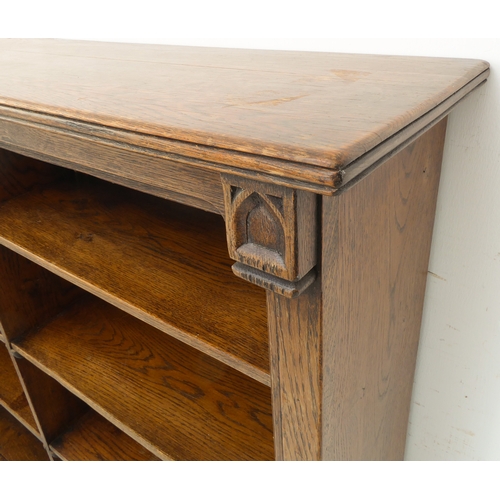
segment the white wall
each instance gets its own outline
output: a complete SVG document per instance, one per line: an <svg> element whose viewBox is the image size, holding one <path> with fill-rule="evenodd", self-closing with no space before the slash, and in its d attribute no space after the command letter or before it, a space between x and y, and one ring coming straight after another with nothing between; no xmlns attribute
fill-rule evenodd
<svg viewBox="0 0 500 500"><path fill-rule="evenodd" d="M167 39L163 43L218 46L435 56L485 59L493 65L488 83L470 96L450 115L428 280L423 322L411 411L406 454L406 460L500 460L500 79L496 69L500 67L500 40L496 39L343 39Z"/></svg>

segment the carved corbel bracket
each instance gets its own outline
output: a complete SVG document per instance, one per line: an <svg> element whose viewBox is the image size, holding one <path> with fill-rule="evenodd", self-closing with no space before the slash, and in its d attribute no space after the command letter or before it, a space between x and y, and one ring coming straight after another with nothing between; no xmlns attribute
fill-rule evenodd
<svg viewBox="0 0 500 500"><path fill-rule="evenodd" d="M224 194L226 229L230 257L236 261L232 268L235 274L251 282L288 297L297 296L315 280L316 250L316 194L285 187L252 180L231 175L221 174Z"/></svg>

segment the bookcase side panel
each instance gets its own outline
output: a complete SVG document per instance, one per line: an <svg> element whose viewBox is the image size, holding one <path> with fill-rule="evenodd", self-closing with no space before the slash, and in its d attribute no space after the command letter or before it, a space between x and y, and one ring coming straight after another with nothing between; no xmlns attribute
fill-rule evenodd
<svg viewBox="0 0 500 500"><path fill-rule="evenodd" d="M323 374L322 458L328 460L396 460L403 459L412 387L420 330L427 272L446 126L445 119L348 190L336 197L323 199Z"/></svg>

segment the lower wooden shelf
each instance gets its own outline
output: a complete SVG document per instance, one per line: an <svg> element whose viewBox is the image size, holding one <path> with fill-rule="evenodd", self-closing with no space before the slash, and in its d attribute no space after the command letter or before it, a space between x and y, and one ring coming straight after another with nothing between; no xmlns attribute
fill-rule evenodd
<svg viewBox="0 0 500 500"><path fill-rule="evenodd" d="M231 270L232 261L228 256L224 222L221 217L120 187L86 176L78 176L73 180L31 190L0 205L0 243L78 286L102 298L147 323L270 386L267 322L264 290L236 277Z"/></svg>
<svg viewBox="0 0 500 500"><path fill-rule="evenodd" d="M62 460L69 461L149 461L160 460L158 458L93 410L90 410L83 416L64 433L51 443L50 448L53 453Z"/></svg>
<svg viewBox="0 0 500 500"><path fill-rule="evenodd" d="M159 458L179 460L274 460L271 396L269 387L217 361L97 298L86 294L45 326L12 343L13 349L54 379ZM109 428L93 415L87 417L94 428L77 427L54 451L62 456L70 447L70 439L80 439L86 432L98 439L103 432L109 432Z"/></svg>
<svg viewBox="0 0 500 500"><path fill-rule="evenodd" d="M19 461L49 461L49 457L41 442L5 409L0 406L0 460Z"/></svg>

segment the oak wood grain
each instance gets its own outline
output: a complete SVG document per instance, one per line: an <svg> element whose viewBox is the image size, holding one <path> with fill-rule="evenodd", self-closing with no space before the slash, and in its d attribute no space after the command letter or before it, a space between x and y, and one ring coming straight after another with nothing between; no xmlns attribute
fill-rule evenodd
<svg viewBox="0 0 500 500"><path fill-rule="evenodd" d="M24 392L23 388L6 347L0 346L0 405L12 414L26 427L35 435L39 435L38 429Z"/></svg>
<svg viewBox="0 0 500 500"><path fill-rule="evenodd" d="M452 95L448 99L431 110L423 117L411 123L411 124L397 132L391 139L382 143L376 148L362 155L348 165L342 172L342 180L339 186L339 190L344 190L360 180L371 171L387 161L409 145L441 121L473 90L485 82L480 75Z"/></svg>
<svg viewBox="0 0 500 500"><path fill-rule="evenodd" d="M18 421L3 408L0 406L0 460L19 461L49 461L49 457L41 442Z"/></svg>
<svg viewBox="0 0 500 500"><path fill-rule="evenodd" d="M478 77L477 86L488 77L488 64L482 61L434 58L264 51L49 40L1 40L0 45L0 105L39 114L51 125L51 116L67 121L62 127L95 136L86 126L104 127L108 139L121 132L135 133L135 144L148 148L152 142L161 143L157 149L218 164L247 168L255 172L268 173L275 160L280 161L281 176L295 178L291 169L312 166L311 180L324 169L338 173L356 159L394 137L392 148L398 145L397 133L445 102ZM238 162L246 154L245 165Z"/></svg>
<svg viewBox="0 0 500 500"><path fill-rule="evenodd" d="M67 461L154 461L159 459L135 441L93 410L90 410L61 435L50 444L50 449L61 459Z"/></svg>
<svg viewBox="0 0 500 500"><path fill-rule="evenodd" d="M322 458L328 460L401 460L404 452L410 401L416 358L436 201L446 124L445 119L341 196L323 199L323 396L322 429L323 441Z"/></svg>
<svg viewBox="0 0 500 500"><path fill-rule="evenodd" d="M92 170L94 175L109 179L113 176L118 184L135 186L146 192L168 193L187 199L190 195L195 197L195 206L213 211L221 200L216 186L206 186L204 190L189 190L189 179L195 187L203 180L210 182L217 173L237 174L285 186L331 195L332 189L340 179L339 172L295 162L286 161L227 150L218 150L214 158L213 148L186 142L165 143L165 139L93 125L78 122L0 105L0 144L7 149L28 156L85 172ZM121 157L122 166L114 160L115 155ZM147 159L143 164L138 161L139 156ZM178 171L184 171L185 177L178 175Z"/></svg>
<svg viewBox="0 0 500 500"><path fill-rule="evenodd" d="M265 386L216 361L92 296L88 296L40 330L12 344L14 349L77 395L93 408L160 458L182 460L269 460L274 458L270 389Z"/></svg>
<svg viewBox="0 0 500 500"><path fill-rule="evenodd" d="M35 189L0 206L0 242L10 248L79 286L113 303L133 315L257 379L269 385L269 359L264 291L235 277L230 268L223 218L102 182L79 174L73 183ZM12 299L5 289L5 303ZM5 272L17 264L5 264ZM15 321L28 321L24 319L15 315ZM6 322L5 313L0 319Z"/></svg>
<svg viewBox="0 0 500 500"><path fill-rule="evenodd" d="M267 292L271 357L271 373L276 456L276 460L320 460L323 444L321 424L322 420L322 313L321 280L316 280L300 297L289 299L273 292Z"/></svg>

